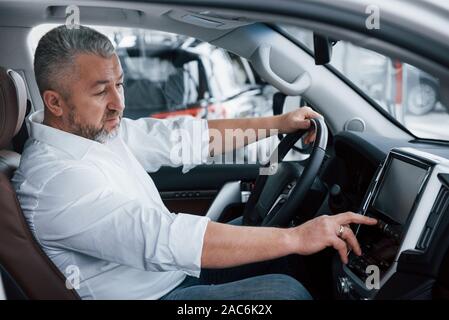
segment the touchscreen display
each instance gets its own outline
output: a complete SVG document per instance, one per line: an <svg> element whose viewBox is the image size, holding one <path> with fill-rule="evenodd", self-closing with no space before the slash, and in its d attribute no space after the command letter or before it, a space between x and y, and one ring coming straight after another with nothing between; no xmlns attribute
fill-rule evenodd
<svg viewBox="0 0 449 320"><path fill-rule="evenodd" d="M373 207L383 214L389 217L396 222L402 225L406 222L413 205L428 170L425 169L395 158L392 158L379 191L374 201Z"/></svg>
<svg viewBox="0 0 449 320"><path fill-rule="evenodd" d="M402 237L405 230L407 221L419 192L427 174L427 168L405 162L393 156L387 165L386 170L379 185L379 189L372 203L368 209L367 215L375 217L378 221L377 226L370 226L360 225L357 233L357 237L362 249L363 255L358 257L351 253L349 267L354 272L362 279L366 278L366 267L370 265L375 265L379 267L382 277L392 264L399 248Z"/></svg>

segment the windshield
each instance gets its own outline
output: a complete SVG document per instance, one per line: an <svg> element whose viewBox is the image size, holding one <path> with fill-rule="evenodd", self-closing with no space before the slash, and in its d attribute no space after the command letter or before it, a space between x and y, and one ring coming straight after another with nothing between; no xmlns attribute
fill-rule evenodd
<svg viewBox="0 0 449 320"><path fill-rule="evenodd" d="M330 65L334 67L345 77L357 87L373 99L392 116L401 123L417 137L430 139L449 140L449 131L447 127L449 120L449 106L444 105L440 100L440 90L439 79L411 65L367 49L357 46L345 41L339 41L333 48L333 53ZM282 28L313 52L313 32L294 26L282 26Z"/></svg>

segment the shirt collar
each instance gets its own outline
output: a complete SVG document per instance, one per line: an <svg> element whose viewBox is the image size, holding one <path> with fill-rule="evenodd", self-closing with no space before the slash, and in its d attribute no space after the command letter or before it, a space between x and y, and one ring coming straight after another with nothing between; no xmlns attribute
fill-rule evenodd
<svg viewBox="0 0 449 320"><path fill-rule="evenodd" d="M27 120L29 125L30 137L34 139L42 142L57 148L70 154L77 159L81 159L88 152L90 148L102 146L102 144L98 142L73 134L48 126L43 124L44 116L44 110L39 110L30 115Z"/></svg>

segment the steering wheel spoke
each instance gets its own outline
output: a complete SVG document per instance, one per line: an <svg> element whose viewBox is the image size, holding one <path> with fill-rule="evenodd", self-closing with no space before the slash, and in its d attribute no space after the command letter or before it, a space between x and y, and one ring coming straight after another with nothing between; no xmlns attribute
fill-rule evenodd
<svg viewBox="0 0 449 320"><path fill-rule="evenodd" d="M271 207L267 214L264 218L264 220L268 221L276 215L276 214L283 206L287 201L293 191L296 184L296 180L295 180L288 184L284 190L278 197L274 203Z"/></svg>

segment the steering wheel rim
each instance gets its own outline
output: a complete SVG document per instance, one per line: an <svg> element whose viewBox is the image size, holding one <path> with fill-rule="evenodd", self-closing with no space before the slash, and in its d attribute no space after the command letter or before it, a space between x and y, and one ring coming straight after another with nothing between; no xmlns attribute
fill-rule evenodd
<svg viewBox="0 0 449 320"><path fill-rule="evenodd" d="M311 125L316 129L316 138L309 158L305 167L295 180L295 183L288 192L288 194L280 193L276 196L276 200L269 203L260 198L265 189L266 184L269 179L276 179L275 174L259 175L256 180L255 186L249 198L244 210L243 217L243 224L257 226L285 226L292 220L298 209L312 185L319 171L325 155L328 137L328 131L323 118L315 118L311 120ZM271 156L269 162L264 167L265 172L272 171L281 166L285 157L295 144L308 130L303 129L286 135L281 141ZM269 177L273 175L273 178Z"/></svg>

